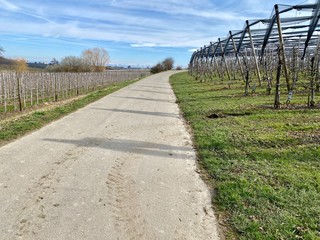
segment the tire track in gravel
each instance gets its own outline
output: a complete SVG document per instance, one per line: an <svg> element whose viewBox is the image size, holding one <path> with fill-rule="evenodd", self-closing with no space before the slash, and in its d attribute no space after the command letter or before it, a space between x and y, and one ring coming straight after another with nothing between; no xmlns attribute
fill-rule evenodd
<svg viewBox="0 0 320 240"><path fill-rule="evenodd" d="M35 236L38 230L40 230L46 220L47 215L50 214L46 209L52 207L59 207L58 203L53 202L50 199L56 191L56 187L59 183L63 174L65 169L66 169L80 157L87 149L83 147L77 147L67 151L65 155L59 160L55 162L53 166L38 179L33 187L28 189L24 197L26 200L21 202L25 202L24 206L20 209L16 224L13 228L14 235L19 238L30 237Z"/></svg>
<svg viewBox="0 0 320 240"><path fill-rule="evenodd" d="M137 198L137 192L134 187L135 181L127 175L126 176L125 170L129 167L127 162L122 158L117 158L113 167L108 175L106 183L108 187L108 194L110 197L108 201L108 205L110 205L112 210L114 221L114 225L116 229L121 232L125 235L125 239L136 240L142 240L157 239L155 236L151 235L148 229L146 220L142 217L141 212L138 205Z"/></svg>

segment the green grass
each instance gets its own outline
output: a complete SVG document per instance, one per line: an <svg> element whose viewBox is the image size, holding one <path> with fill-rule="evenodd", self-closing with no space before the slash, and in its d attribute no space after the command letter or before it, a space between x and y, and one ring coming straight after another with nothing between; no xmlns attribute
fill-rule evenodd
<svg viewBox="0 0 320 240"><path fill-rule="evenodd" d="M4 121L0 126L0 146L8 142L18 138L36 129L38 129L47 124L81 108L107 95L133 83L138 80L132 80L119 83L113 84L103 89L95 91L85 96L84 97L54 108L50 110L36 111L11 121Z"/></svg>
<svg viewBox="0 0 320 240"><path fill-rule="evenodd" d="M243 96L244 87L241 83L232 85L230 90L221 83L199 83L186 73L180 73L171 77L171 82L177 97L181 109L192 128L199 159L202 167L206 169L211 183L214 189L213 203L218 211L225 219L230 230L226 238L249 239L320 239L320 109L286 109L274 110L265 106L272 106L274 97L265 94L264 90L257 89L256 93L249 96ZM306 104L306 96L295 95L294 101L297 105Z"/></svg>

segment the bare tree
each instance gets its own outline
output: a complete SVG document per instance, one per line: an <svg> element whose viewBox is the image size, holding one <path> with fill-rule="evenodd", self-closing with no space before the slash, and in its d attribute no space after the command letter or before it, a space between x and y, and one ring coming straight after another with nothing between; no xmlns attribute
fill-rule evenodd
<svg viewBox="0 0 320 240"><path fill-rule="evenodd" d="M2 57L4 52L6 51L1 47L0 48L0 57Z"/></svg>
<svg viewBox="0 0 320 240"><path fill-rule="evenodd" d="M72 72L88 72L90 71L90 67L82 58L74 56L67 56L61 60L61 64L59 68L58 66L59 71Z"/></svg>
<svg viewBox="0 0 320 240"><path fill-rule="evenodd" d="M164 68L165 71L170 70L174 69L173 68L174 62L173 58L167 58L163 60L162 64Z"/></svg>
<svg viewBox="0 0 320 240"><path fill-rule="evenodd" d="M161 62L157 64L150 69L150 72L153 74L158 73L164 71L172 70L173 68L174 63L174 59L170 57L165 59Z"/></svg>
<svg viewBox="0 0 320 240"><path fill-rule="evenodd" d="M26 61L24 60L14 60L13 65L13 69L18 72L24 72L28 71L28 66Z"/></svg>
<svg viewBox="0 0 320 240"><path fill-rule="evenodd" d="M59 63L59 61L55 58L53 58L50 63L49 65L58 65Z"/></svg>
<svg viewBox="0 0 320 240"><path fill-rule="evenodd" d="M157 65L153 66L150 70L151 73L154 74L164 71L164 67L163 64L159 63Z"/></svg>
<svg viewBox="0 0 320 240"><path fill-rule="evenodd" d="M93 71L100 72L104 70L107 63L109 63L110 57L109 58L109 54L104 48L100 48L96 47L97 48L88 49L82 52L82 57L84 60L86 62L91 66Z"/></svg>

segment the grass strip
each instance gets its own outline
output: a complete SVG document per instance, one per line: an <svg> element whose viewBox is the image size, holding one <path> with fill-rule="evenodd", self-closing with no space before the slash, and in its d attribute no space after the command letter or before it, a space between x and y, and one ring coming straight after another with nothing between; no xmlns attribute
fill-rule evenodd
<svg viewBox="0 0 320 240"><path fill-rule="evenodd" d="M232 85L230 89L224 84L220 82L212 82L200 83L186 73L179 73L171 77L171 83L182 111L186 119L191 125L200 163L206 170L215 193L213 197L213 204L231 230L226 235L227 239L244 239L248 240L259 239L320 239L320 109L286 109L274 110L264 106L272 106L273 96L268 96L261 90L249 96L244 96L244 85L240 83ZM298 104L303 104L305 96L299 100L299 96L295 96Z"/></svg>
<svg viewBox="0 0 320 240"><path fill-rule="evenodd" d="M0 125L0 146L1 146L26 134L32 131L40 128L49 123L75 111L93 102L98 100L107 95L116 91L137 81L138 80L132 80L113 84L103 89L95 91L84 96L84 97L54 108L49 110L39 110L18 118L16 120L5 122Z"/></svg>

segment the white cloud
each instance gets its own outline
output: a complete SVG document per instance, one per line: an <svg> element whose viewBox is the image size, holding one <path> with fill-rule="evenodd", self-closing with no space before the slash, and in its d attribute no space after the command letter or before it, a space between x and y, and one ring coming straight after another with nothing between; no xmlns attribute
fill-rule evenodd
<svg viewBox="0 0 320 240"><path fill-rule="evenodd" d="M28 1L24 0L0 0L0 21L7 24L0 24L0 33L9 34L22 39L27 35L31 44L44 44L47 40L63 46L69 44L77 45L81 47L88 45L101 44L113 42L125 46L130 50L134 49L134 52L145 51L163 52L168 51L165 47L181 47L186 54L191 53L201 46L206 45L211 41L215 42L219 37L223 38L227 36L229 30L242 30L246 19L269 18L273 6L278 0L259 1L255 0L152 0L145 1L127 0L111 0L107 1L95 0L86 1L64 0L47 1L39 0ZM303 1L294 2L290 0L281 0L281 2L295 4ZM35 36L42 38L42 42L35 40Z"/></svg>
<svg viewBox="0 0 320 240"><path fill-rule="evenodd" d="M212 3L212 1L202 0L195 1L193 0L189 1L175 0L176 1L164 0L143 1L127 0L120 0L112 5L124 9L145 10L164 13L176 16L176 15L196 17L211 19L228 21L237 20L246 20L246 17L240 15L232 11L224 11L217 6Z"/></svg>
<svg viewBox="0 0 320 240"><path fill-rule="evenodd" d="M131 47L155 47L158 45L154 43L141 43L143 42L139 43L130 44Z"/></svg>
<svg viewBox="0 0 320 240"><path fill-rule="evenodd" d="M23 28L21 28L21 19L12 18L9 22L6 18L7 25L0 25L0 31L4 33L13 34L20 34L35 35L47 37L59 36L61 38L66 38L124 42L131 44L131 47L180 47L187 46L196 47L200 40L207 39L209 34L202 22L195 21L192 26L184 19L166 17L165 22L163 16L159 17L154 17L147 15L140 16L120 10L107 12L101 11L84 6L80 6L76 8L61 8L60 12L56 7L51 8L49 13L45 7L40 7L41 11L34 14L27 15L34 17L34 21L30 18L24 22ZM24 9L19 12L29 12L31 9ZM53 18L55 16L56 21L50 21L49 18ZM30 4L29 8L37 8ZM38 19L42 19L44 21L39 23ZM39 16L40 12L43 16Z"/></svg>
<svg viewBox="0 0 320 240"><path fill-rule="evenodd" d="M38 35L48 37L56 36L72 38L125 42L132 45L130 47L162 47L179 46L196 47L200 41L202 46L204 39L212 39L213 35L226 35L226 27L231 25L231 21L235 22L236 19L241 21L245 18L231 12L219 10L210 0L192 0L188 1L176 0L155 0L144 2L132 0L122 0L101 2L97 0L92 0L89 4L85 2L80 2L76 6L67 0L54 2L42 2L38 0L33 1L13 0L12 6L19 6L19 18L12 17L12 19L0 19L9 23L0 26L1 32L13 34L21 34ZM29 17L24 21L21 14ZM0 2L4 2L9 3L4 0L0 0ZM21 22L23 22L23 28L21 28Z"/></svg>
<svg viewBox="0 0 320 240"><path fill-rule="evenodd" d="M20 9L19 7L13 4L8 2L5 0L0 0L0 4L6 9L10 11L16 11Z"/></svg>

